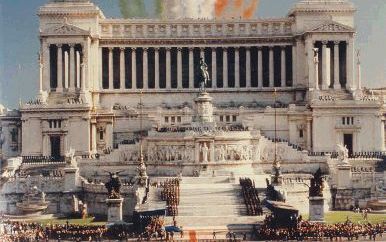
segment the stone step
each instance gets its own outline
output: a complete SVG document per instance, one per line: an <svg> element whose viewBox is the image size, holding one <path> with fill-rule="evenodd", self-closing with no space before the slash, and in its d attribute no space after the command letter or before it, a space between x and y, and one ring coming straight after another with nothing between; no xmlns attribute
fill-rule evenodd
<svg viewBox="0 0 386 242"><path fill-rule="evenodd" d="M241 186L237 184L225 183L206 183L208 184L200 183L188 184L182 183L180 186L180 188L187 189L220 189L237 188Z"/></svg>
<svg viewBox="0 0 386 242"><path fill-rule="evenodd" d="M246 207L243 205L221 205L221 207L217 206L180 206L178 207L179 215L184 216L192 216L196 215L207 216L226 215L246 215Z"/></svg>
<svg viewBox="0 0 386 242"><path fill-rule="evenodd" d="M208 184L225 183L229 183L229 176L217 176L213 177L209 176L207 177L182 177L182 179L181 183L186 184Z"/></svg>
<svg viewBox="0 0 386 242"><path fill-rule="evenodd" d="M213 216L197 216L199 215L191 216L184 216L178 215L180 216L176 216L177 226L181 226L185 229L212 229L218 226L225 226L225 228L229 228L229 226L236 225L251 225L255 224L264 220L264 216L225 216L221 215ZM173 220L172 217L165 217L165 224L173 224Z"/></svg>
<svg viewBox="0 0 386 242"><path fill-rule="evenodd" d="M240 198L237 197L233 198L234 197L226 198L225 197L221 198L213 197L213 199L201 199L199 198L195 199L181 198L180 201L180 205L187 206L202 204L209 205L207 206L214 205L236 205L243 204L243 200L240 196Z"/></svg>
<svg viewBox="0 0 386 242"><path fill-rule="evenodd" d="M208 196L213 195L211 196L224 195L228 195L237 194L241 193L240 189L231 188L213 189L204 188L202 189L188 189L182 188L180 191L181 198L183 196L190 196L197 195Z"/></svg>

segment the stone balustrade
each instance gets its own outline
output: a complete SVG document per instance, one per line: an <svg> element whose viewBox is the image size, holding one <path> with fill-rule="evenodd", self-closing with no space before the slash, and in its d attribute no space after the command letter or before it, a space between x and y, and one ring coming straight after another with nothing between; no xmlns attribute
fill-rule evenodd
<svg viewBox="0 0 386 242"><path fill-rule="evenodd" d="M100 36L103 38L115 37L134 38L167 38L184 37L188 38L217 37L221 36L226 37L241 37L254 36L258 37L265 36L283 36L292 34L292 19L288 18L281 18L283 19L261 20L256 20L252 21L240 20L231 22L196 19L191 19L188 21L175 21L143 20L130 20L130 21L118 19L105 19L100 22Z"/></svg>
<svg viewBox="0 0 386 242"><path fill-rule="evenodd" d="M105 188L105 184L101 183L100 184L96 184L85 182L83 184L83 188L85 192L92 193L100 193L104 194L105 192L107 195L107 189ZM121 187L121 193L124 194L130 194L135 193L136 189L134 186L131 186L123 184Z"/></svg>

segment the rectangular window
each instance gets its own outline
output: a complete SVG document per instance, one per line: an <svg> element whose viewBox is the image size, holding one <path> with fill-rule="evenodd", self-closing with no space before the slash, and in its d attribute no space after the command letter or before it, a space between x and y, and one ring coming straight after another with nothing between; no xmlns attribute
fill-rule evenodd
<svg viewBox="0 0 386 242"><path fill-rule="evenodd" d="M236 122L237 118L236 115L233 115L232 117L232 121L235 122Z"/></svg>
<svg viewBox="0 0 386 242"><path fill-rule="evenodd" d="M223 122L223 117L224 116L220 115L220 122Z"/></svg>
<svg viewBox="0 0 386 242"><path fill-rule="evenodd" d="M166 115L165 117L165 123L168 123L169 121L169 119Z"/></svg>
<svg viewBox="0 0 386 242"><path fill-rule="evenodd" d="M226 117L226 122L230 122L230 116L228 114Z"/></svg>
<svg viewBox="0 0 386 242"><path fill-rule="evenodd" d="M354 125L354 117L351 117L351 124Z"/></svg>
<svg viewBox="0 0 386 242"><path fill-rule="evenodd" d="M178 116L177 118L177 122L181 123L181 116Z"/></svg>
<svg viewBox="0 0 386 242"><path fill-rule="evenodd" d="M303 129L300 129L299 132L299 138L303 138L304 134L303 133Z"/></svg>
<svg viewBox="0 0 386 242"><path fill-rule="evenodd" d="M175 117L173 115L171 118L171 123L175 123Z"/></svg>
<svg viewBox="0 0 386 242"><path fill-rule="evenodd" d="M345 125L345 119L346 118L342 117L342 124Z"/></svg>
<svg viewBox="0 0 386 242"><path fill-rule="evenodd" d="M99 133L99 139L102 140L104 139L104 133L105 132L101 131Z"/></svg>

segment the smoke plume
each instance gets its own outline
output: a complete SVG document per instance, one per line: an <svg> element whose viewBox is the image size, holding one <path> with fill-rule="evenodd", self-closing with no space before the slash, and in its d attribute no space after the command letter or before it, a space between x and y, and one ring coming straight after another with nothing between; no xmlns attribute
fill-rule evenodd
<svg viewBox="0 0 386 242"><path fill-rule="evenodd" d="M195 19L199 18L210 19L216 18L221 19L237 19L241 18L248 19L252 18L255 14L258 8L259 0L152 0L153 7L149 6L149 9L154 9L154 13L150 14L146 11L144 0L119 0L119 4L123 18L143 18L147 17L149 18L176 19L191 18Z"/></svg>

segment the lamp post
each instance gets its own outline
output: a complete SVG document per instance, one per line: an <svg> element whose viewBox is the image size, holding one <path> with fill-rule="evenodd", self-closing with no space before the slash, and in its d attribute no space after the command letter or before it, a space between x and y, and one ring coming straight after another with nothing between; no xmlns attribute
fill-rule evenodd
<svg viewBox="0 0 386 242"><path fill-rule="evenodd" d="M281 174L280 163L277 158L277 111L276 107L277 101L277 91L275 87L274 92L274 157L272 175L272 183L275 185L280 185L281 183Z"/></svg>

